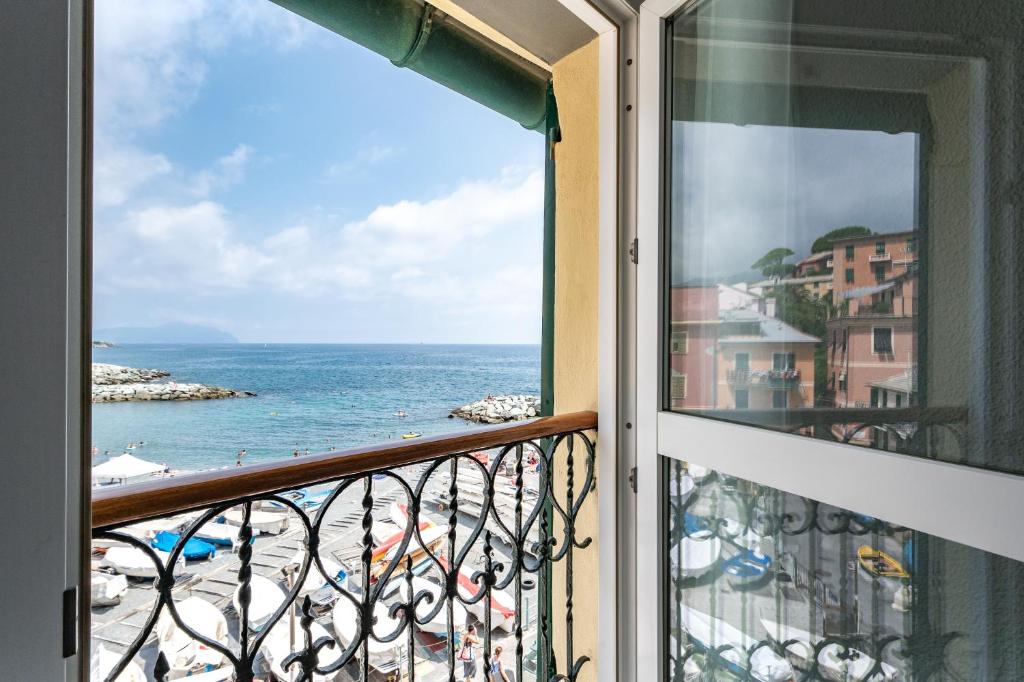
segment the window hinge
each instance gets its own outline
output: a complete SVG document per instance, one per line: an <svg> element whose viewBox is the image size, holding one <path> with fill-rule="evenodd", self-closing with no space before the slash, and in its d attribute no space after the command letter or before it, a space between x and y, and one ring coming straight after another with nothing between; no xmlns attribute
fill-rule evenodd
<svg viewBox="0 0 1024 682"><path fill-rule="evenodd" d="M67 588L63 593L63 616L62 641L63 657L68 658L78 654L78 633L79 613L78 609L79 603L77 587Z"/></svg>
<svg viewBox="0 0 1024 682"><path fill-rule="evenodd" d="M630 244L629 251L629 255L630 259L633 264L638 264L638 238L634 238Z"/></svg>
<svg viewBox="0 0 1024 682"><path fill-rule="evenodd" d="M630 469L629 477L628 478L630 487L635 494L637 491L637 470L635 466Z"/></svg>

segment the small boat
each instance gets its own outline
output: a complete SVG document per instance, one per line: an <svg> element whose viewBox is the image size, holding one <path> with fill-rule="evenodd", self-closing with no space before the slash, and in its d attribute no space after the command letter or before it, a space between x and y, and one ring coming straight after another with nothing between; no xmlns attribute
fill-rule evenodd
<svg viewBox="0 0 1024 682"><path fill-rule="evenodd" d="M405 557L410 557L414 566L428 559L426 551L414 534L410 540L403 555L397 556L401 545L397 544L387 551L385 555L371 570L371 576L375 580L385 573L392 561L399 561L392 575L396 576L404 572L406 564ZM421 532L423 543L436 555L439 547L447 534L447 529L437 526L432 526Z"/></svg>
<svg viewBox="0 0 1024 682"><path fill-rule="evenodd" d="M91 659L90 682L103 682L121 659L122 655L109 650L104 645L100 644ZM146 677L141 666L134 661L130 661L114 682L146 682Z"/></svg>
<svg viewBox="0 0 1024 682"><path fill-rule="evenodd" d="M310 565L307 576L299 592L300 596L317 590L328 585L327 579L314 561ZM348 574L341 565L329 558L321 556L321 561L325 570L338 583L344 585ZM306 557L305 549L301 549L291 558L290 565L301 567Z"/></svg>
<svg viewBox="0 0 1024 682"><path fill-rule="evenodd" d="M441 586L418 576L413 576L413 595L424 591L434 596L429 602L425 600L416 605L416 624L422 632L427 632L438 637L447 637L447 606L437 607L438 602L444 601L444 593ZM453 630L457 635L466 628L466 607L457 598L452 601ZM430 620L425 623L422 621L436 609ZM407 579L401 578L394 581L403 584Z"/></svg>
<svg viewBox="0 0 1024 682"><path fill-rule="evenodd" d="M239 537L240 526L211 521L200 527L195 534L195 537L215 545L230 547L240 542ZM253 536L251 542L255 542L255 537L259 535L260 531L253 529Z"/></svg>
<svg viewBox="0 0 1024 682"><path fill-rule="evenodd" d="M180 628L165 607L158 620L156 630L158 647L171 667L171 678L190 677L224 667L227 662L223 654L192 638L184 629ZM228 642L228 625L224 614L209 602L198 597L190 597L174 604L181 621L202 636L226 646Z"/></svg>
<svg viewBox="0 0 1024 682"><path fill-rule="evenodd" d="M515 600L507 591L492 588L491 597L491 623L492 627L501 629L507 632L511 632L514 626L515 618ZM472 581L472 573L467 567L461 567L457 579L460 598L465 599L470 599L483 589L482 585L477 584ZM485 623L487 601L486 596L478 602L466 605L466 609L475 616L480 623ZM446 569L448 563L442 562Z"/></svg>
<svg viewBox="0 0 1024 682"><path fill-rule="evenodd" d="M125 575L112 575L104 573L94 572L91 576L91 605L94 607L111 606L119 604L128 589L127 579Z"/></svg>
<svg viewBox="0 0 1024 682"><path fill-rule="evenodd" d="M861 545L857 551L858 559L861 567L874 576L893 578L908 578L909 575L898 561L882 550L873 548L868 545Z"/></svg>
<svg viewBox="0 0 1024 682"><path fill-rule="evenodd" d="M395 411L394 416L399 417L405 417L408 415L407 414L404 410L400 410L396 412Z"/></svg>
<svg viewBox="0 0 1024 682"><path fill-rule="evenodd" d="M766 575L771 564L771 557L754 550L744 550L724 562L722 571L730 578L730 582L742 584L756 582Z"/></svg>
<svg viewBox="0 0 1024 682"><path fill-rule="evenodd" d="M291 614L287 613L276 623L262 644L260 650L276 680L284 681L299 679L301 672L301 664L296 662L286 671L282 666L283 661L293 653L302 651L305 646L305 634L293 609ZM334 664L342 655L343 649L336 640L333 646L323 646L317 654L317 666L322 668ZM313 642L324 637L334 640L323 626L314 621L310 624L310 634ZM326 675L314 672L309 682L330 682L338 676L338 670Z"/></svg>
<svg viewBox="0 0 1024 682"><path fill-rule="evenodd" d="M123 575L134 578L158 578L158 570L148 553L136 547L122 546L115 546L108 548L100 564L100 568L111 568ZM154 550L162 565L166 566L170 556L168 552L158 550ZM184 557L179 556L179 562L184 565Z"/></svg>
<svg viewBox="0 0 1024 682"><path fill-rule="evenodd" d="M254 509L250 513L250 524L253 529L265 534L277 535L287 528L288 521L287 514ZM242 526L244 514L242 509L234 508L224 513L224 519L229 525Z"/></svg>
<svg viewBox="0 0 1024 682"><path fill-rule="evenodd" d="M374 548L372 556L372 561L378 561L387 555L388 551L400 543L404 537L406 530L400 529L386 537ZM422 521L419 525L421 533L434 525L431 521ZM414 534L410 539L411 543L415 538Z"/></svg>
<svg viewBox="0 0 1024 682"><path fill-rule="evenodd" d="M670 552L673 572L680 577L689 578L696 578L709 571L719 562L722 544L718 538L699 539L685 536Z"/></svg>
<svg viewBox="0 0 1024 682"><path fill-rule="evenodd" d="M422 432L410 432L402 435L402 439L414 439L422 436Z"/></svg>
<svg viewBox="0 0 1024 682"><path fill-rule="evenodd" d="M389 507L389 519L400 529L405 529L409 523L408 505L394 501Z"/></svg>
<svg viewBox="0 0 1024 682"><path fill-rule="evenodd" d="M390 616L388 607L379 600L374 603L373 612L375 623L372 630L373 635L367 639L370 666L386 675L398 670L403 646L402 641L406 638L400 637L394 641L384 643L375 638L390 636L399 626L399 621ZM347 597L341 596L336 602L332 611L332 622L336 636L341 647L346 648L356 638L359 618L356 608ZM361 647L356 654L362 656Z"/></svg>
<svg viewBox="0 0 1024 682"><path fill-rule="evenodd" d="M212 544L193 537L185 541L181 554L186 560L212 559L216 553L216 547ZM153 548L166 552L171 553L181 538L181 534L167 531L159 531L150 542Z"/></svg>
<svg viewBox="0 0 1024 682"><path fill-rule="evenodd" d="M250 602L248 612L248 620L251 627L257 631L262 629L286 599L285 591L276 583L265 577L257 575L253 575L250 580ZM242 609L239 600L239 592L242 586L238 586L233 594L232 603L241 620Z"/></svg>

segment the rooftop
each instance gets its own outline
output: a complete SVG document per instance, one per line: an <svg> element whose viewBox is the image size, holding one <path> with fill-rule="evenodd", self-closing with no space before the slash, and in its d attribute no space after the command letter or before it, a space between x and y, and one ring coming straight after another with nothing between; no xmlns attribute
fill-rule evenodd
<svg viewBox="0 0 1024 682"><path fill-rule="evenodd" d="M724 343L817 343L820 339L802 332L778 319L771 318L759 312L747 309L721 311L720 316L723 323L736 322L745 323L760 322L759 336L746 335L722 336L719 340Z"/></svg>

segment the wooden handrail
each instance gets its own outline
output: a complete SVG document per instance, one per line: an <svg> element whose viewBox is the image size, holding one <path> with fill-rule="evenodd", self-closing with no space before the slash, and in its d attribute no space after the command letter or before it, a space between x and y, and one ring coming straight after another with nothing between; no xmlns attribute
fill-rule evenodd
<svg viewBox="0 0 1024 682"><path fill-rule="evenodd" d="M212 506L234 500L327 482L372 471L395 468L428 461L448 455L490 448L572 432L596 429L598 421L596 412L582 411L523 422L478 428L458 433L368 446L234 468L203 472L132 485L95 489L92 498L92 526L95 530Z"/></svg>

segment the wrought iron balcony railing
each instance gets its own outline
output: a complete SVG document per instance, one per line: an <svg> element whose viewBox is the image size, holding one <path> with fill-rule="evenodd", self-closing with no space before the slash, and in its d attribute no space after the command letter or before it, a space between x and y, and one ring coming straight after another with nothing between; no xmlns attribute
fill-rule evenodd
<svg viewBox="0 0 1024 682"><path fill-rule="evenodd" d="M592 543L577 526L577 518L595 483L595 412L581 412L441 437L419 439L94 491L92 521L95 559L107 573L94 573L102 587L119 573L135 577L132 601L121 631L131 625L134 636L119 651L97 650L93 656L93 680L157 679L320 681L358 679L463 679L463 666L492 669L496 629L504 629L507 655L502 662L515 678L575 680L589 658L573 654L573 557ZM556 661L550 593L556 581L566 597L559 614L562 660ZM94 600L93 641L103 640L104 627ZM468 611L478 622L477 646L469 647ZM219 560L185 562L217 547L223 545Z"/></svg>

